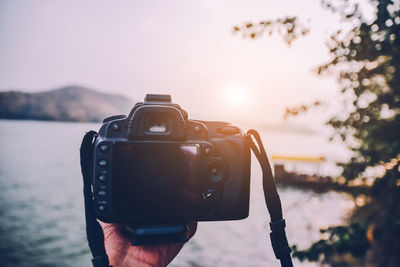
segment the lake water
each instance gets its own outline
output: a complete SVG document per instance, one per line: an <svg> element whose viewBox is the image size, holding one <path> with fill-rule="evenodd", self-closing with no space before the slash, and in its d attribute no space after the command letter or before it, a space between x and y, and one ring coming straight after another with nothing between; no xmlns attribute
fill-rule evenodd
<svg viewBox="0 0 400 267"><path fill-rule="evenodd" d="M86 131L99 128L99 124L0 120L0 266L91 266L90 257L84 230L84 218L82 188L82 181L79 164L79 148L82 137ZM264 202L261 184L261 170L253 157L252 170L250 217L244 220L229 222L214 222L200 223L196 235L183 249L170 266L280 266L274 257L269 239L268 215ZM305 248L320 237L319 229L327 226L341 223L353 206L353 199L344 193L330 192L322 194L293 188L279 188L281 198L287 223L287 234L290 243ZM326 143L326 139L319 136L300 135L276 132L263 134L264 142L271 153L295 153L324 155L328 157L339 157L344 153L341 149ZM330 164L322 167L321 172L333 173L338 171ZM315 266L306 262L301 263L295 260L295 266ZM304 171L312 171L313 166L307 166Z"/></svg>

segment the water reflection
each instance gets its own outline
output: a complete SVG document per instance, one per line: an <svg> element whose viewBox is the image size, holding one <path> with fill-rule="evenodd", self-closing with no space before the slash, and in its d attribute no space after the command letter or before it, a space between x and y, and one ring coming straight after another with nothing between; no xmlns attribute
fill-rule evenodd
<svg viewBox="0 0 400 267"><path fill-rule="evenodd" d="M87 266L91 263L84 232L82 185L79 167L79 147L81 138L85 131L99 128L98 124L19 121L10 121L0 120L0 239L0 260L4 266ZM197 234L184 248L177 258L172 262L171 266L264 266L269 265L277 267L278 263L274 258L268 235L268 215L264 202L261 184L261 170L253 159L252 173L250 217L241 221L200 223ZM347 194L332 192L322 194L290 188L279 188L287 224L287 234L291 244L298 244L299 248L304 248L320 237L319 228L341 223L347 213L355 204ZM275 135L268 133L268 140L275 140L275 150L279 149L279 143L285 143L280 134ZM314 264L295 262L296 266L311 266Z"/></svg>

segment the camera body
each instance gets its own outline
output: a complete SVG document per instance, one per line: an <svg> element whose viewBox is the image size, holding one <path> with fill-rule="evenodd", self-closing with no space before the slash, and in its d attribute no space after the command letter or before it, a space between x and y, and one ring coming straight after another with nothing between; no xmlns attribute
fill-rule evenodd
<svg viewBox="0 0 400 267"><path fill-rule="evenodd" d="M94 162L92 186L93 192L93 206L97 218L105 222L134 223L159 223L166 222L234 220L247 218L249 210L250 174L250 153L249 140L241 129L225 122L200 121L188 119L187 113L178 104L172 104L170 95L147 95L144 102L139 102L133 108L128 117L121 115L109 117L104 120L94 144Z"/></svg>

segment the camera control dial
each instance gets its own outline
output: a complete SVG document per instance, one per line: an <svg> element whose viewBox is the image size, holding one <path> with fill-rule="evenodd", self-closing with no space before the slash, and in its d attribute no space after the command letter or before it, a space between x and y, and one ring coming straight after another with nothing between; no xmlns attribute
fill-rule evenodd
<svg viewBox="0 0 400 267"><path fill-rule="evenodd" d="M115 120L122 119L126 118L126 115L116 115L108 117L103 120L103 123L105 123Z"/></svg>

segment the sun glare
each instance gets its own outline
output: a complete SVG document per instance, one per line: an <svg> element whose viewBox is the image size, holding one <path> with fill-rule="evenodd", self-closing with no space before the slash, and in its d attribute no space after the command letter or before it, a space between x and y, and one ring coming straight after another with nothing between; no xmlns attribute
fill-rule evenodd
<svg viewBox="0 0 400 267"><path fill-rule="evenodd" d="M230 88L224 93L224 97L226 101L227 101L229 105L237 107L242 105L247 104L248 100L249 100L249 96L245 89L237 87L232 87L234 88Z"/></svg>

